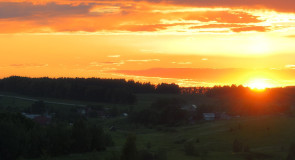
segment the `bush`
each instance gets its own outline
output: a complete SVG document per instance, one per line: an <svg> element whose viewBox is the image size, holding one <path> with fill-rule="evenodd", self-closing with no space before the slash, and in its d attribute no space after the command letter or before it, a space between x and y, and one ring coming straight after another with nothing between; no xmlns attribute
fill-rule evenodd
<svg viewBox="0 0 295 160"><path fill-rule="evenodd" d="M245 145L244 148L244 152L250 152L250 147L247 145Z"/></svg>
<svg viewBox="0 0 295 160"><path fill-rule="evenodd" d="M180 107L187 103L183 100L174 98L169 98L171 99L159 99L152 103L150 107L137 112L130 113L129 120L132 122L136 123L140 123L147 126L150 125L158 125L160 124L169 126L173 126L181 124L187 122L188 118L188 112L182 109Z"/></svg>
<svg viewBox="0 0 295 160"><path fill-rule="evenodd" d="M111 152L113 153L107 157L106 158L105 160L120 160L120 156L115 152Z"/></svg>
<svg viewBox="0 0 295 160"><path fill-rule="evenodd" d="M141 150L140 152L139 150L138 156L139 154L139 159L142 160L153 160L154 158L153 159L154 155L152 153L146 150Z"/></svg>
<svg viewBox="0 0 295 160"><path fill-rule="evenodd" d="M294 142L290 145L289 150L289 152L287 158L287 160L295 160L295 143Z"/></svg>
<svg viewBox="0 0 295 160"><path fill-rule="evenodd" d="M158 149L154 156L155 158L155 160L167 160L167 151L164 149Z"/></svg>
<svg viewBox="0 0 295 160"><path fill-rule="evenodd" d="M186 155L193 156L199 156L199 154L196 149L193 141L188 141L190 142L186 142L184 145L184 150L186 154Z"/></svg>
<svg viewBox="0 0 295 160"><path fill-rule="evenodd" d="M242 152L244 147L243 146L242 142L238 141L240 140L235 139L233 143L233 152L237 153L238 152Z"/></svg>
<svg viewBox="0 0 295 160"><path fill-rule="evenodd" d="M122 150L121 159L122 160L136 160L137 158L137 153L136 140L136 136L131 134L130 133L127 138Z"/></svg>

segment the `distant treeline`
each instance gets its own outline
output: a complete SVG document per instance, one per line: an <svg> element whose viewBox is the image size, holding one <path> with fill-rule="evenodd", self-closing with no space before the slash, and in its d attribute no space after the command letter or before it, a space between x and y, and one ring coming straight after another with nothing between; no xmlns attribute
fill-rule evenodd
<svg viewBox="0 0 295 160"><path fill-rule="evenodd" d="M91 101L112 103L131 104L136 103L136 98L135 94L140 93L148 93L171 94L176 94L180 93L180 89L178 85L174 84L168 84L164 83L156 85L149 83L144 83L136 82L132 80L127 81L123 79L111 79L89 78L49 78L45 77L41 78L30 78L26 77L12 76L4 79L0 79L0 91L8 92L12 92L22 94L41 97L49 97L54 98L69 99Z"/></svg>

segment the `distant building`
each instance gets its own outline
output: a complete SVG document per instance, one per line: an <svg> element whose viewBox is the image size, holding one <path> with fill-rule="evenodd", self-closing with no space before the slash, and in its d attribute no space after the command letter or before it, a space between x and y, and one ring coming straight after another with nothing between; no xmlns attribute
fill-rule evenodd
<svg viewBox="0 0 295 160"><path fill-rule="evenodd" d="M204 120L210 121L215 120L215 113L203 113L203 116Z"/></svg>
<svg viewBox="0 0 295 160"><path fill-rule="evenodd" d="M35 122L42 125L47 125L51 123L52 117L52 116L47 114L43 115L38 114L34 114L24 113L23 111L22 115L29 119L31 119Z"/></svg>
<svg viewBox="0 0 295 160"><path fill-rule="evenodd" d="M190 105L186 105L181 107L182 110L184 110L188 111L193 112L197 110L197 106L194 104Z"/></svg>
<svg viewBox="0 0 295 160"><path fill-rule="evenodd" d="M29 119L34 119L34 118L42 115L39 114L34 114L24 113L23 111L22 115Z"/></svg>
<svg viewBox="0 0 295 160"><path fill-rule="evenodd" d="M223 120L227 120L231 119L231 115L230 117L226 112L222 112L220 113L216 113L215 118L218 119Z"/></svg>

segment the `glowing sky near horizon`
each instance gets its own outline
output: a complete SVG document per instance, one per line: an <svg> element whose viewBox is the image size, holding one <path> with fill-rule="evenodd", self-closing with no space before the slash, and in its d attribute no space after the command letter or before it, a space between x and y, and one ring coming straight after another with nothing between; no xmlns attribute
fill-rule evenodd
<svg viewBox="0 0 295 160"><path fill-rule="evenodd" d="M280 1L274 0L212 0L208 1L198 0L193 1L189 0L83 0L0 0L0 78L14 75L36 77L92 77L133 79L137 81L157 83L163 82L176 83L182 86L206 86L238 84L247 85L253 81L262 80L269 87L295 85L295 0L289 0Z"/></svg>

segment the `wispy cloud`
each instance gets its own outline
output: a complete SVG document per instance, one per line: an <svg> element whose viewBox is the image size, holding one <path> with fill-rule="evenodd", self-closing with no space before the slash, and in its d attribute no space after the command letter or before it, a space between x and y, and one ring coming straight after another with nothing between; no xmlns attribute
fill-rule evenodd
<svg viewBox="0 0 295 160"><path fill-rule="evenodd" d="M286 68L295 69L295 65L290 64L285 66Z"/></svg>
<svg viewBox="0 0 295 160"><path fill-rule="evenodd" d="M159 59L129 59L131 60L127 60L125 61L132 62L150 62L154 61L158 62L161 60Z"/></svg>
<svg viewBox="0 0 295 160"><path fill-rule="evenodd" d="M91 62L90 65L92 67L98 67L103 66L101 63L95 62Z"/></svg>
<svg viewBox="0 0 295 160"><path fill-rule="evenodd" d="M119 55L108 55L109 58L119 58L121 56Z"/></svg>
<svg viewBox="0 0 295 160"><path fill-rule="evenodd" d="M189 65L193 63L191 62L170 62L174 64L185 65Z"/></svg>
<svg viewBox="0 0 295 160"><path fill-rule="evenodd" d="M12 64L8 66L13 67L18 67L22 68L29 67L46 67L50 65L46 64L37 64L31 63L29 64Z"/></svg>
<svg viewBox="0 0 295 160"><path fill-rule="evenodd" d="M110 66L115 65L116 66L120 66L126 63L124 61L120 61L116 62L107 61L105 62L92 62L88 65L91 67L97 67Z"/></svg>

